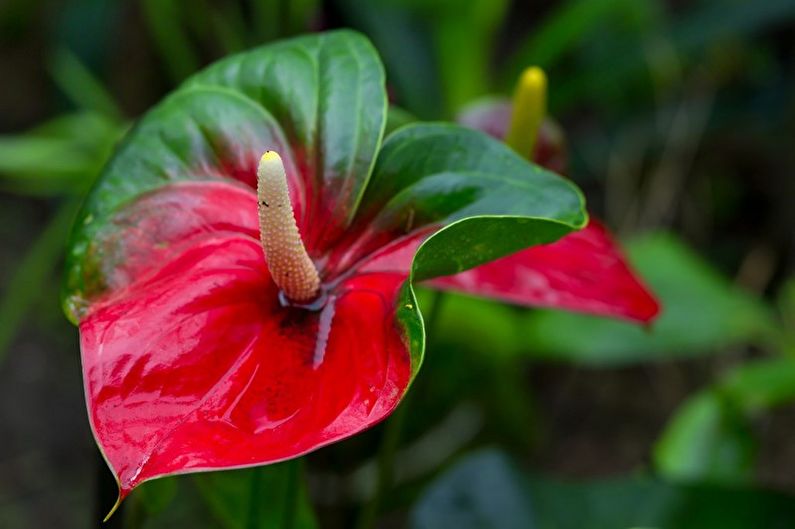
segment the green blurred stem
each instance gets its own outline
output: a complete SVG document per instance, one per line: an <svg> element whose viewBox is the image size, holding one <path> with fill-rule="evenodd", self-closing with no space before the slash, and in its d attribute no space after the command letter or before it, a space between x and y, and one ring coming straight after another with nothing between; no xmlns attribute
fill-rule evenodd
<svg viewBox="0 0 795 529"><path fill-rule="evenodd" d="M298 458L285 463L287 472L286 481L286 488L281 519L280 529L293 529L296 525L296 520L302 483L301 479L303 466L302 459ZM258 529L262 527L263 513L264 496L272 491L263 490L264 474L270 470L266 467L261 467L252 472L249 488L249 508L246 518L245 529Z"/></svg>
<svg viewBox="0 0 795 529"><path fill-rule="evenodd" d="M259 525L261 497L262 495L261 487L262 479L262 469L258 468L252 473L249 494L249 509L248 518L246 526L247 529L257 529Z"/></svg>
<svg viewBox="0 0 795 529"><path fill-rule="evenodd" d="M114 99L103 85L85 65L69 50L62 49L57 51L50 66L51 73L56 84L77 106L88 110L92 110L116 122L124 121L124 115Z"/></svg>
<svg viewBox="0 0 795 529"><path fill-rule="evenodd" d="M356 529L371 529L375 526L381 505L385 496L392 486L394 474L394 460L397 452L408 407L408 393L396 410L386 422L378 454L378 474L375 493L368 503L361 509L356 525Z"/></svg>
<svg viewBox="0 0 795 529"><path fill-rule="evenodd" d="M296 525L296 518L298 507L299 490L302 484L301 478L302 474L303 459L299 458L288 462L288 466L287 491L285 499L285 506L282 529L293 529Z"/></svg>
<svg viewBox="0 0 795 529"><path fill-rule="evenodd" d="M42 287L60 264L65 242L77 204L72 201L61 206L44 230L29 249L7 283L5 293L0 302L0 366L5 358L10 344L27 314L42 294L46 292Z"/></svg>
<svg viewBox="0 0 795 529"><path fill-rule="evenodd" d="M165 64L172 81L176 85L198 69L199 61L185 31L181 14L182 8L177 0L142 0L142 5L147 25Z"/></svg>
<svg viewBox="0 0 795 529"><path fill-rule="evenodd" d="M394 462L399 446L410 403L410 396L408 392L390 418L386 421L377 460L378 468L378 474L375 493L371 499L362 509L355 525L356 529L371 529L375 527L381 506L386 495L390 490L393 484L394 472ZM428 316L425 320L426 337L433 334L442 304L443 293L434 290L429 305Z"/></svg>

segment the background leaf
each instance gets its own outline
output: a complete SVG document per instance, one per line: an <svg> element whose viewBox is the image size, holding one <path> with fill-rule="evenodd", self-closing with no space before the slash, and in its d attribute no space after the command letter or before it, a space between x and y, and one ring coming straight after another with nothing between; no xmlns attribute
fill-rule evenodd
<svg viewBox="0 0 795 529"><path fill-rule="evenodd" d="M691 398L678 412L655 447L654 458L656 468L663 476L680 481L707 481L719 483L746 482L750 480L756 448L750 429L742 414L733 408L733 403L715 391L705 391Z"/></svg>

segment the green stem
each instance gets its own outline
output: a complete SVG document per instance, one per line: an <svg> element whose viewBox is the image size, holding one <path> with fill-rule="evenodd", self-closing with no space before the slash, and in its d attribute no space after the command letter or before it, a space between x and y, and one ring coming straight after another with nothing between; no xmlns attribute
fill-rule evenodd
<svg viewBox="0 0 795 529"><path fill-rule="evenodd" d="M378 466L378 475L375 492L372 498L362 509L355 525L356 529L371 529L375 526L382 503L393 484L394 472L394 462L400 443L403 428L408 414L410 395L406 394L396 410L386 422L377 458ZM426 338L432 335L438 321L443 296L440 292L434 291L429 303L428 316L425 320Z"/></svg>
<svg viewBox="0 0 795 529"><path fill-rule="evenodd" d="M182 14L183 6L176 0L142 0L142 7L146 22L152 38L165 65L172 82L176 85L198 69L199 60L193 48L182 23Z"/></svg>
<svg viewBox="0 0 795 529"><path fill-rule="evenodd" d="M296 517L299 494L299 490L302 484L300 477L302 472L302 460L300 457L285 464L288 465L287 472L287 489L285 497L285 507L281 529L293 529L296 525Z"/></svg>
<svg viewBox="0 0 795 529"><path fill-rule="evenodd" d="M63 92L79 107L97 112L116 123L124 122L124 115L114 98L98 78L80 60L77 56L67 49L57 51L51 63L50 68L54 81Z"/></svg>
<svg viewBox="0 0 795 529"><path fill-rule="evenodd" d="M261 500L262 468L258 468L252 473L249 491L249 511L246 525L247 529L257 529L259 526Z"/></svg>

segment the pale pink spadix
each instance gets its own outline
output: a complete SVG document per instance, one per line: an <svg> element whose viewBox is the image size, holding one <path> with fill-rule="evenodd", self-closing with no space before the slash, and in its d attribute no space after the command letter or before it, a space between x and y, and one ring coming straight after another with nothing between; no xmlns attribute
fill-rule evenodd
<svg viewBox="0 0 795 529"><path fill-rule="evenodd" d="M273 151L266 151L260 159L257 174L257 186L260 238L270 273L275 284L279 286L287 298L296 301L309 301L318 295L320 279L316 268L305 248L298 229L288 191L285 169L279 154Z"/></svg>

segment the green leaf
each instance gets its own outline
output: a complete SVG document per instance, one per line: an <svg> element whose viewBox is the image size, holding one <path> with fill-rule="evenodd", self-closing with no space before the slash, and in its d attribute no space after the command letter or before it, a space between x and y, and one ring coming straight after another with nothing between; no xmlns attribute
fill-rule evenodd
<svg viewBox="0 0 795 529"><path fill-rule="evenodd" d="M414 255L409 279L403 287L397 317L406 331L412 357L413 375L419 370L424 354L425 335L422 317L413 288L415 282L462 271L533 245L551 242L583 226L587 221L582 194L574 185L554 174L527 162L502 143L480 132L449 124L410 124L389 135L380 152L369 184L354 223L376 233L387 231L395 235L428 226L442 227L423 242Z"/></svg>
<svg viewBox="0 0 795 529"><path fill-rule="evenodd" d="M266 529L278 527L288 529L316 529L318 526L308 498L304 483L299 472L300 460L263 467L220 472L202 473L193 477L209 509L224 529Z"/></svg>
<svg viewBox="0 0 795 529"><path fill-rule="evenodd" d="M571 361L591 365L617 364L684 357L717 352L732 345L744 343L765 343L770 337L774 324L769 310L757 299L735 287L673 236L660 233L644 237L627 245L631 260L640 275L661 298L662 314L649 329L602 318L543 310L529 314L523 327L533 356L546 359Z"/></svg>
<svg viewBox="0 0 795 529"><path fill-rule="evenodd" d="M679 481L705 481L719 483L748 482L752 477L753 464L756 453L756 445L744 416L734 406L732 401L715 391L705 391L690 399L676 414L653 450L656 469L665 477Z"/></svg>
<svg viewBox="0 0 795 529"><path fill-rule="evenodd" d="M411 124L400 129L388 137L380 153L355 221L376 230L398 231L406 227L445 226L424 242L415 255L413 269L414 279L418 281L462 271L533 245L550 242L583 226L586 221L583 197L576 187L553 173L528 163L503 144L479 132L454 125L440 124Z"/></svg>
<svg viewBox="0 0 795 529"><path fill-rule="evenodd" d="M792 496L743 487L719 487L704 485L679 486L642 476L624 477L578 482L567 482L521 472L514 461L498 451L484 450L468 456L438 478L431 484L412 511L410 518L412 529L427 529L441 527L455 527L461 529L585 529L647 528L674 529L746 529L751 528L784 529L790 526L795 514L795 500Z"/></svg>
<svg viewBox="0 0 795 529"><path fill-rule="evenodd" d="M777 304L783 325L781 338L782 344L786 351L795 354L795 277L792 277L785 281L778 294L777 299Z"/></svg>

